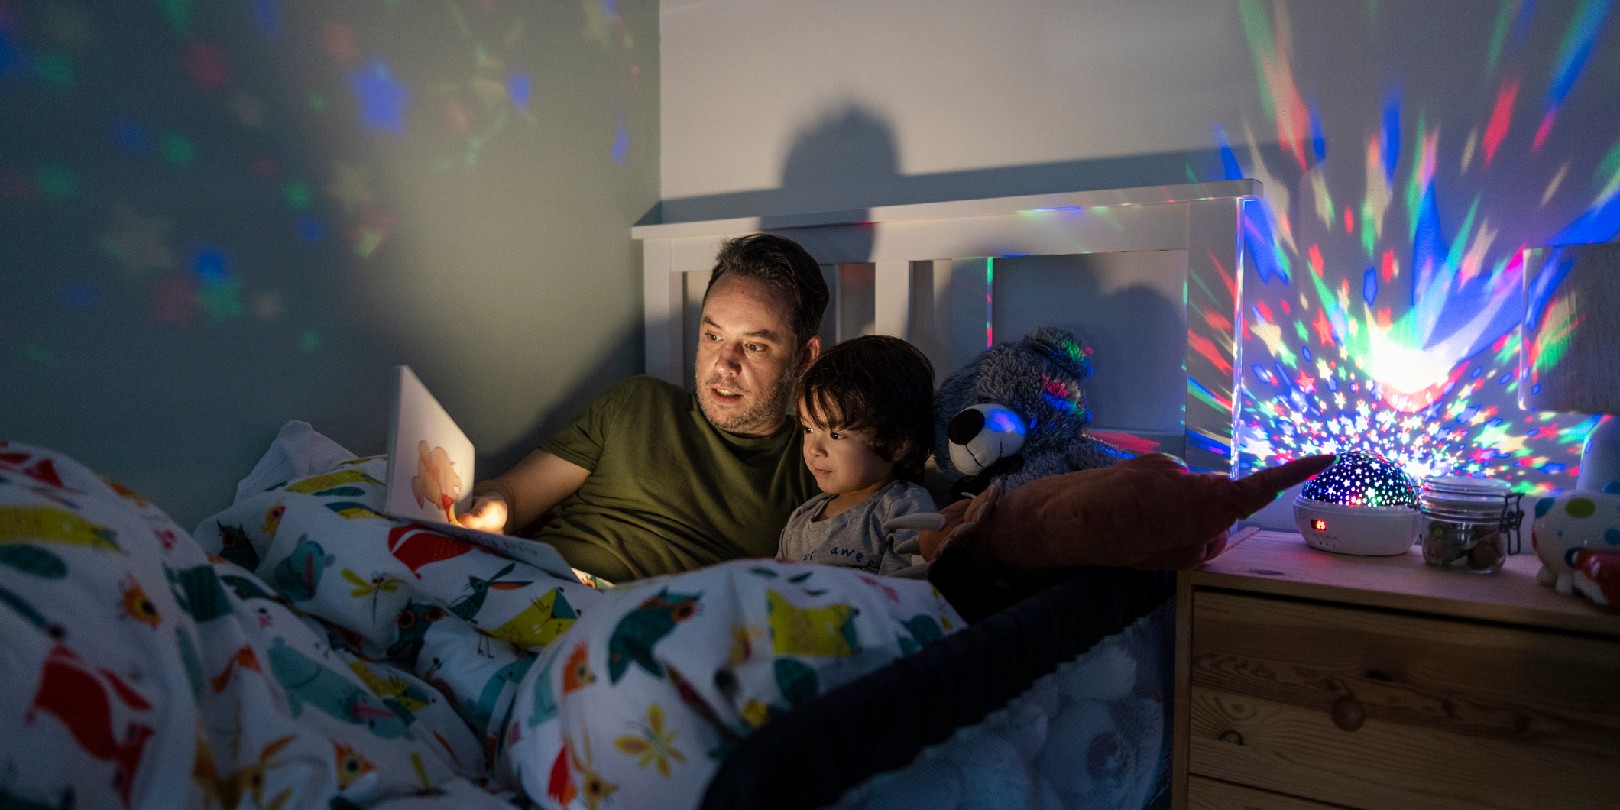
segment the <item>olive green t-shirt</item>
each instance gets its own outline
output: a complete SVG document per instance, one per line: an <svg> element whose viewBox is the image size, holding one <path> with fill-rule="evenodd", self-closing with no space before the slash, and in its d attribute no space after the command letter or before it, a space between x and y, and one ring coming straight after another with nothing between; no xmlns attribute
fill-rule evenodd
<svg viewBox="0 0 1620 810"><path fill-rule="evenodd" d="M571 424L540 445L542 449L591 471L583 487L536 536L556 547L570 565L613 582L694 569L733 558L774 556L782 529L792 511L819 490L802 461L801 433L791 420L770 437L740 438L715 428L704 418L695 395L673 384L647 375L626 380L598 396Z"/></svg>

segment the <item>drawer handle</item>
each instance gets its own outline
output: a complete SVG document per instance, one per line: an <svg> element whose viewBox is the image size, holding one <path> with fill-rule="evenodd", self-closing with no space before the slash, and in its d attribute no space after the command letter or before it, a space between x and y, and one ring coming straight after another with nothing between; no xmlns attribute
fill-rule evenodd
<svg viewBox="0 0 1620 810"><path fill-rule="evenodd" d="M1363 705L1353 697L1347 696L1340 699L1333 704L1331 711L1331 716L1334 724L1340 729L1346 731L1354 731L1358 729L1364 724L1366 717L1366 711Z"/></svg>
<svg viewBox="0 0 1620 810"><path fill-rule="evenodd" d="M1243 746L1244 742L1242 735L1238 732L1234 730L1229 730L1221 733L1218 738L1221 742Z"/></svg>

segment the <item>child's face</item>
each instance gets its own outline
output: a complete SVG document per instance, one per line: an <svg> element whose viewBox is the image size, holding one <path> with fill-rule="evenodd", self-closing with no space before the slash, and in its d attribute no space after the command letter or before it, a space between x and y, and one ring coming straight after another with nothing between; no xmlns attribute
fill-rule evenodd
<svg viewBox="0 0 1620 810"><path fill-rule="evenodd" d="M822 491L839 495L864 492L868 495L894 478L895 463L872 450L870 430L825 429L817 426L800 400L797 411L803 435L803 459ZM841 422L840 414L823 414L825 423L836 426Z"/></svg>

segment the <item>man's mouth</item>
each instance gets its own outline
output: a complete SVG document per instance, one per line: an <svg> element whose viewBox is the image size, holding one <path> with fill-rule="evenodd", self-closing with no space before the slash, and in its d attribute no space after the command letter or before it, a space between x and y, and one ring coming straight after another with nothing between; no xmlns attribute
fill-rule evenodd
<svg viewBox="0 0 1620 810"><path fill-rule="evenodd" d="M713 382L707 383L715 399L726 401L734 401L740 399L746 393L743 389L719 385Z"/></svg>

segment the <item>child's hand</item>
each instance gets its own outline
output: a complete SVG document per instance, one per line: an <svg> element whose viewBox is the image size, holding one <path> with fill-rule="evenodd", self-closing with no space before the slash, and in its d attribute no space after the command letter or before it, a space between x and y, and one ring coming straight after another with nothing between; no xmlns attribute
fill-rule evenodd
<svg viewBox="0 0 1620 810"><path fill-rule="evenodd" d="M469 510L457 515L457 521L462 527L498 534L504 533L509 511L506 502L498 495L491 493L478 495Z"/></svg>

